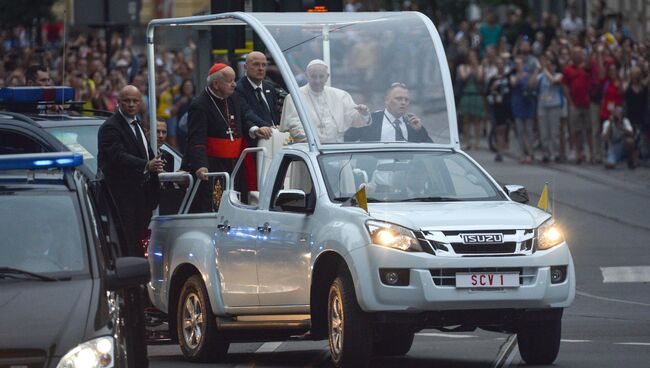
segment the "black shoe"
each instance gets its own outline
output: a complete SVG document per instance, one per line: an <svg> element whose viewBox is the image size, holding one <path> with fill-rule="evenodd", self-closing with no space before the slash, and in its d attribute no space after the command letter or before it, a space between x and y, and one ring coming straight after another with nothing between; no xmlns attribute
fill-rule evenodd
<svg viewBox="0 0 650 368"><path fill-rule="evenodd" d="M503 157L499 154L497 154L494 159L497 162L501 162L503 161Z"/></svg>
<svg viewBox="0 0 650 368"><path fill-rule="evenodd" d="M550 161L549 157L545 156L542 158L542 162L546 164L550 162Z"/></svg>
<svg viewBox="0 0 650 368"><path fill-rule="evenodd" d="M636 166L634 162L632 161L628 161L627 163L628 169L632 170L636 168Z"/></svg>

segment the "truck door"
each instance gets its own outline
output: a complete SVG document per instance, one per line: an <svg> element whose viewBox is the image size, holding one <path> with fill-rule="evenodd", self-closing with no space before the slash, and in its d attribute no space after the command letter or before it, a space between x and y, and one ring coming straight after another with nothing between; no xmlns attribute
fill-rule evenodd
<svg viewBox="0 0 650 368"><path fill-rule="evenodd" d="M302 158L292 155L286 155L281 164L273 188L268 209L259 210L258 235L258 265L259 293L260 305L267 306L294 305L309 305L309 272L311 252L311 232L314 222L312 214L316 196L313 178L306 163ZM286 210L276 206L276 201L279 194L287 190L300 190L306 194L307 211L298 209Z"/></svg>

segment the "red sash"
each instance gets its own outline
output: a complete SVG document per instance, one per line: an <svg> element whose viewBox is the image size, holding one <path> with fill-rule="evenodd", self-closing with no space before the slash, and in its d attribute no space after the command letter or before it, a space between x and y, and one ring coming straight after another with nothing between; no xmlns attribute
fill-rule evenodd
<svg viewBox="0 0 650 368"><path fill-rule="evenodd" d="M241 137L232 140L225 138L217 138L207 137L207 154L209 157L222 158L238 158L242 150L242 142L244 141Z"/></svg>

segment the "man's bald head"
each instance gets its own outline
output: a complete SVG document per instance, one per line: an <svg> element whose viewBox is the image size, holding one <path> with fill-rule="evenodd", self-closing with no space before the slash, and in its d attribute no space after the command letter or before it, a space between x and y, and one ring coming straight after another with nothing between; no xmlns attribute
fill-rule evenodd
<svg viewBox="0 0 650 368"><path fill-rule="evenodd" d="M246 75L250 80L259 85L266 75L267 63L267 59L265 55L261 52L257 51L253 51L247 55L245 63L245 69Z"/></svg>
<svg viewBox="0 0 650 368"><path fill-rule="evenodd" d="M141 94L137 87L131 85L127 85L120 90L119 95L119 107L123 114L131 118L136 116L140 112L141 100Z"/></svg>

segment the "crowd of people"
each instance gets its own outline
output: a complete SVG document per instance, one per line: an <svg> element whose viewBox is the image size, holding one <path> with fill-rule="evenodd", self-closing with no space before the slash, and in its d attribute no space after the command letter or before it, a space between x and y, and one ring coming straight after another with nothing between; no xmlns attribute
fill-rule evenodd
<svg viewBox="0 0 650 368"><path fill-rule="evenodd" d="M505 22L500 22L495 11L487 10L483 20L445 27L442 31L453 79L458 113L461 118L464 149L471 150L476 148L482 135L491 134L497 162L508 149L509 132L514 130L518 145L510 150L517 154L521 163L530 163L534 161L603 164L609 169L625 161L631 170L641 163L647 164L650 153L650 117L648 87L650 80L650 42L633 39L621 13L608 16L604 1L600 1L594 12L595 24L589 25L577 15L575 5L571 5L562 20L553 14L543 13L539 21L531 16L526 17L520 8L509 8Z"/></svg>
<svg viewBox="0 0 650 368"><path fill-rule="evenodd" d="M603 1L596 8L594 24L589 25L577 15L575 6L570 6L562 20L552 13L543 13L539 20L514 7L508 9L506 19L499 20L496 10L486 9L482 20L438 24L447 52L461 125L463 148L470 151L477 148L481 138L488 135L499 162L507 151L516 154L521 162L566 162L602 164L611 169L624 160L630 168L648 163L650 155L650 120L648 88L650 81L650 43L634 39L621 14L608 15ZM25 28L19 26L0 31L1 62L0 67L0 86L35 85L69 85L75 87L75 100L84 101L84 109L116 111L119 93L128 84L136 86L142 95L142 117L147 120L148 92L146 56L133 43L132 38L113 33L109 43L93 34L80 34L67 43L65 56L61 51L61 29L47 29L60 35L45 34L45 47L34 47ZM187 139L178 128L198 92L194 84L196 47L190 39L183 49L159 53L155 58L157 118L166 124L168 144L185 152ZM511 146L511 136L518 142Z"/></svg>

